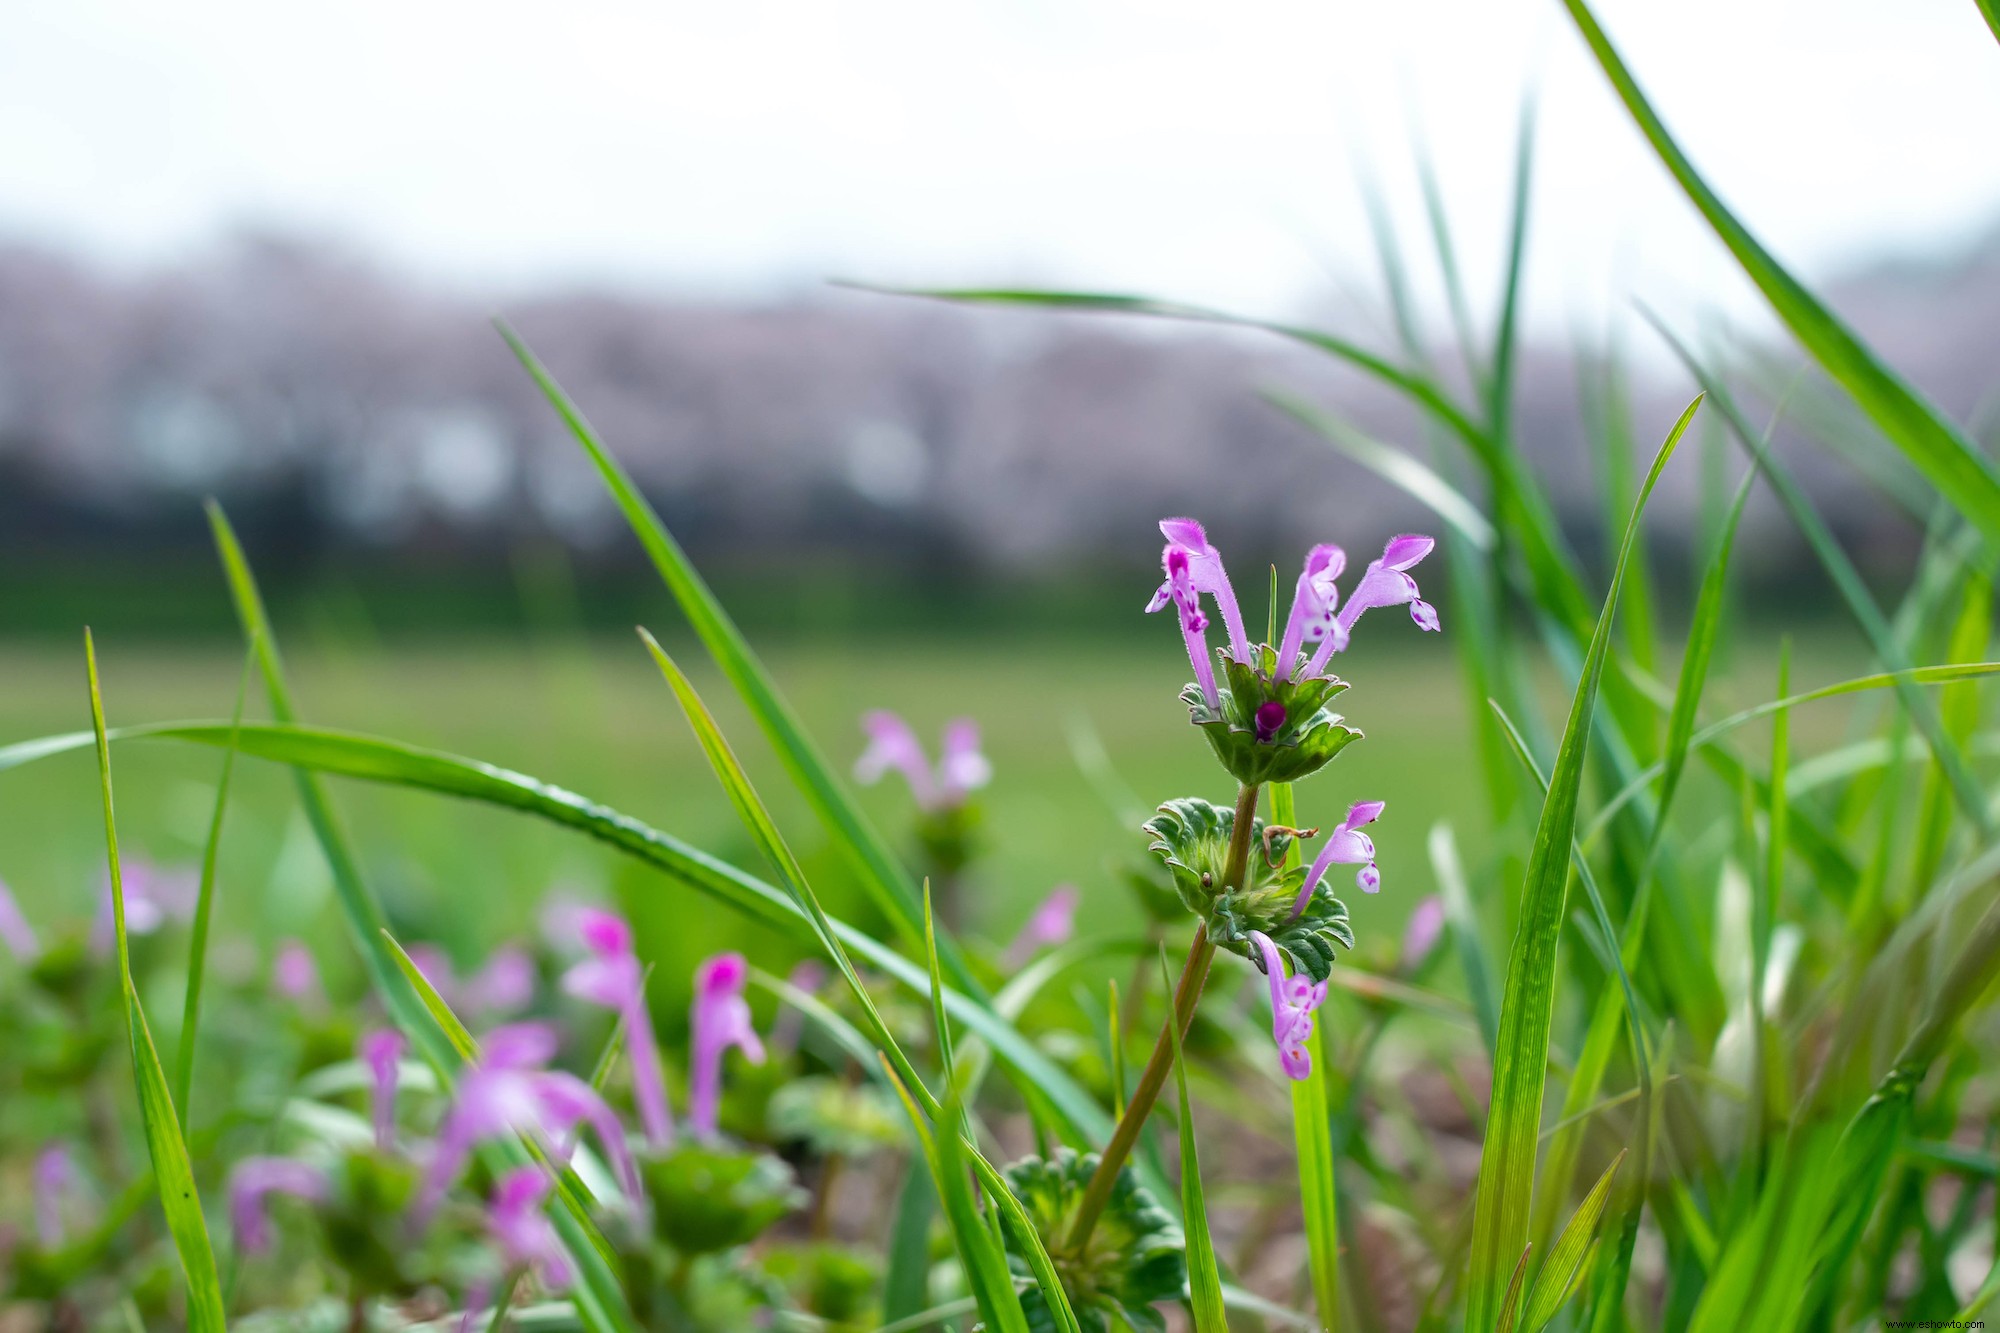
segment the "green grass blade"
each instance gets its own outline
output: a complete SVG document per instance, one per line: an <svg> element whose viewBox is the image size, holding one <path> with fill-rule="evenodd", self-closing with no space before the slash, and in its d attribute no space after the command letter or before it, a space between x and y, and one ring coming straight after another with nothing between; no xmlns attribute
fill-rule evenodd
<svg viewBox="0 0 2000 1333"><path fill-rule="evenodd" d="M834 779L822 755L752 649L631 477L603 444L578 408L514 331L503 323L498 330L586 453L694 631L768 739L789 776L858 872L865 890L914 948L922 944L921 914L911 878L882 837ZM949 938L944 943L946 966L959 988L980 995L982 989Z"/></svg>
<svg viewBox="0 0 2000 1333"><path fill-rule="evenodd" d="M174 1081L174 1100L183 1137L187 1131L195 1052L207 955L207 946L215 889L216 863L237 750L234 733L225 751L202 857L198 897L190 931L188 975ZM232 734L240 728L254 656L254 650L247 652L235 699L231 722Z"/></svg>
<svg viewBox="0 0 2000 1333"><path fill-rule="evenodd" d="M1404 451L1366 434L1337 416L1284 391L1266 391L1265 399L1323 438L1336 449L1421 502L1481 552L1490 552L1497 542L1494 528L1479 509L1436 471Z"/></svg>
<svg viewBox="0 0 2000 1333"><path fill-rule="evenodd" d="M1521 1326L1525 1333L1537 1333L1554 1319L1575 1289L1594 1241L1599 1223L1609 1200L1613 1179L1626 1154L1622 1149L1579 1205L1567 1226L1555 1241L1529 1293Z"/></svg>
<svg viewBox="0 0 2000 1333"><path fill-rule="evenodd" d="M1314 1034L1318 1048L1308 1079L1289 1082L1297 1170L1308 1249L1308 1266L1315 1302L1323 1327L1333 1328L1339 1317L1339 1237L1336 1165L1332 1138L1330 1081L1335 1069L1330 1037L1322 1023ZM1272 818L1277 825L1290 826L1296 824L1295 795L1291 784L1271 784ZM1296 863L1302 851L1296 841L1287 849L1286 861ZM1193 1212L1187 1222L1192 1247Z"/></svg>
<svg viewBox="0 0 2000 1333"><path fill-rule="evenodd" d="M1996 40L2000 40L2000 0L1974 0L1991 33L1995 36Z"/></svg>
<svg viewBox="0 0 2000 1333"><path fill-rule="evenodd" d="M926 1306L930 1265L930 1225L938 1204L930 1174L921 1162L911 1162L899 1194L890 1233L882 1301L885 1327L892 1327L917 1316Z"/></svg>
<svg viewBox="0 0 2000 1333"><path fill-rule="evenodd" d="M1536 104L1531 96L1522 105L1517 134L1515 169L1512 183L1506 267L1499 313L1497 318L1492 365L1487 388L1487 414L1490 429L1499 441L1510 438L1515 355L1518 342L1520 295L1524 270L1534 156Z"/></svg>
<svg viewBox="0 0 2000 1333"><path fill-rule="evenodd" d="M478 1043L469 1030L450 1007L418 965L386 928L382 934L386 945L390 949L398 966L425 1008L460 1059L470 1063L478 1058Z"/></svg>
<svg viewBox="0 0 2000 1333"><path fill-rule="evenodd" d="M1166 1024L1173 1037L1174 1064L1179 1104L1180 1176L1193 1333L1229 1333L1222 1293L1222 1282L1210 1232L1200 1170L1191 1102L1188 1091L1178 1023ZM1164 994L1171 994L1173 985L1162 945L1160 956ZM1325 1141L1325 1118L1318 1125L1318 1138ZM1330 1315L1322 1318L1330 1324Z"/></svg>
<svg viewBox="0 0 2000 1333"><path fill-rule="evenodd" d="M140 1111L157 1191L188 1289L187 1318L191 1333L225 1333L225 1305L191 1161L170 1090L132 978L126 922L126 908L117 838L109 751L92 636L87 628L84 637L90 706L103 808L120 986Z"/></svg>
<svg viewBox="0 0 2000 1333"><path fill-rule="evenodd" d="M270 761L361 780L406 787L524 812L593 838L793 938L817 943L819 937L806 909L784 891L641 821L560 787L508 769L384 739L303 726L244 723L239 740L243 752ZM1110 1136L1111 1121L1073 1078L985 1002L949 989L944 1002L954 1020L991 1046L1022 1084L1034 1086L1060 1114L1065 1130L1080 1141L1101 1143ZM927 971L863 931L836 919L831 925L844 945L916 995L928 995ZM227 744L229 725L208 721L123 728L109 734L111 740L151 738L215 745ZM0 771L89 746L92 737L85 731L0 747ZM413 994L411 1007L449 1059L452 1050ZM403 970L391 957L390 965L400 982Z"/></svg>
<svg viewBox="0 0 2000 1333"><path fill-rule="evenodd" d="M1566 915L1566 894L1578 803L1596 699L1623 576L1647 500L1700 403L1699 398L1684 411L1655 458L1626 527L1609 588L1590 641L1537 828L1523 890L1520 920L1504 985L1485 1150L1481 1161L1468 1280L1468 1328L1477 1333L1499 1326L1508 1275L1527 1246L1554 999L1558 945Z"/></svg>
<svg viewBox="0 0 2000 1333"><path fill-rule="evenodd" d="M891 1062L905 1087L916 1095L926 1111L936 1117L939 1104L924 1085L881 1016L831 921L708 709L681 669L646 630L638 632L679 702L702 749L743 824L795 903L807 913L818 939L854 994L870 1038Z"/></svg>
<svg viewBox="0 0 2000 1333"><path fill-rule="evenodd" d="M1476 1024L1489 1058L1497 1045L1499 998L1487 947L1481 931L1451 825L1441 822L1433 826L1427 840L1428 854L1445 906Z"/></svg>
<svg viewBox="0 0 2000 1333"><path fill-rule="evenodd" d="M1992 541L2000 542L2000 474L1954 424L1900 377L1769 253L1725 206L1696 171L1649 102L1584 0L1563 0L1573 20L1631 116L1666 167L1799 342L1852 397L1921 472Z"/></svg>

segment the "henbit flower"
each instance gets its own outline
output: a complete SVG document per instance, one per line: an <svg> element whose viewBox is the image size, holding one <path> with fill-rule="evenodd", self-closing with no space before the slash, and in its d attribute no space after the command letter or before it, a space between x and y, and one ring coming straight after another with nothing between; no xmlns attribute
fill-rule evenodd
<svg viewBox="0 0 2000 1333"><path fill-rule="evenodd" d="M4 882L0 882L0 940L20 963L28 964L38 957L40 950L37 936L20 910L18 903Z"/></svg>
<svg viewBox="0 0 2000 1333"><path fill-rule="evenodd" d="M311 1202L323 1202L328 1196L328 1181L321 1169L298 1159L279 1157L251 1157L240 1161L230 1175L228 1191L232 1225L240 1251L257 1254L271 1247L272 1231L267 1211L268 1196L274 1193L286 1194Z"/></svg>
<svg viewBox="0 0 2000 1333"><path fill-rule="evenodd" d="M862 715L861 726L870 743L854 764L854 777L865 785L873 785L891 771L901 772L920 807L932 808L940 796L933 783L928 760L915 733L903 719L893 712L877 708Z"/></svg>
<svg viewBox="0 0 2000 1333"><path fill-rule="evenodd" d="M536 982L536 971L533 958L526 950L516 945L504 945L495 951L484 966L463 986L462 997L467 1007L475 1012L497 1017L510 1015L527 1006L534 997Z"/></svg>
<svg viewBox="0 0 2000 1333"><path fill-rule="evenodd" d="M539 1165L526 1165L510 1170L498 1180L486 1213L486 1220L510 1268L533 1268L550 1291L562 1291L574 1281L573 1265L542 1205L552 1189L552 1180Z"/></svg>
<svg viewBox="0 0 2000 1333"><path fill-rule="evenodd" d="M970 792L986 785L992 778L992 765L980 748L981 735L977 722L967 716L950 720L944 726L937 774L938 784L948 804L961 805Z"/></svg>
<svg viewBox="0 0 2000 1333"><path fill-rule="evenodd" d="M1320 544L1310 548L1295 588L1295 595L1278 650L1275 677L1279 681L1288 680L1299 656L1306 644L1322 644L1335 632L1337 621L1334 613L1340 599L1336 581L1345 568L1346 559L1343 549L1336 545Z"/></svg>
<svg viewBox="0 0 2000 1333"><path fill-rule="evenodd" d="M312 953L302 941L291 939L280 943L273 961L272 982L274 989L284 998L301 1003L316 998L321 990L318 971Z"/></svg>
<svg viewBox="0 0 2000 1333"><path fill-rule="evenodd" d="M142 859L123 862L120 879L127 936L152 934L170 919L185 919L193 912L199 884L186 873L163 871ZM90 937L91 952L99 958L109 957L116 945L116 912L113 887L107 874L101 883L96 914L93 920Z"/></svg>
<svg viewBox="0 0 2000 1333"><path fill-rule="evenodd" d="M1311 1073L1311 1056L1306 1044L1314 1031L1313 1014L1325 1000L1327 989L1325 982L1315 983L1301 974L1286 978L1283 958L1272 940L1261 931L1248 932L1248 939L1260 953L1269 988L1273 1014L1273 1037L1283 1070L1292 1080L1305 1080Z"/></svg>
<svg viewBox="0 0 2000 1333"><path fill-rule="evenodd" d="M1319 673L1330 655L1346 648L1353 625L1364 611L1374 608L1410 604L1412 620L1423 630L1436 632L1441 628L1436 609L1420 598L1417 582L1406 572L1425 558L1436 545L1432 538L1418 534L1405 534L1390 538L1381 557L1372 561L1336 616L1329 633L1312 656L1312 670Z"/></svg>
<svg viewBox="0 0 2000 1333"><path fill-rule="evenodd" d="M1058 886L1041 902L1010 945L1006 957L1009 967L1017 967L1026 962L1041 948L1057 946L1070 939L1074 931L1074 915L1080 899L1079 891L1074 885L1063 884Z"/></svg>
<svg viewBox="0 0 2000 1333"><path fill-rule="evenodd" d="M741 953L726 953L707 959L696 968L694 998L691 1015L690 1081L688 1113L693 1132L703 1139L717 1136L723 1057L731 1046L738 1048L754 1063L763 1063L766 1052L752 1025L751 1011L743 995L749 967Z"/></svg>
<svg viewBox="0 0 2000 1333"><path fill-rule="evenodd" d="M483 1039L480 1060L462 1075L453 1102L439 1130L437 1143L411 1211L413 1224L420 1229L427 1223L476 1144L511 1132L539 1136L551 1145L584 1122L596 1130L628 1195L637 1199L641 1188L633 1161L616 1116L588 1084L565 1072L542 1069L557 1049L555 1031L543 1024L524 1023L497 1027Z"/></svg>
<svg viewBox="0 0 2000 1333"><path fill-rule="evenodd" d="M1250 641L1235 597L1218 550L1207 541L1203 527L1197 520L1182 517L1161 520L1159 527L1168 544L1163 556L1164 564L1177 548L1184 556L1189 584L1194 593L1211 595L1220 609L1229 635L1230 653L1235 660L1246 665L1253 664ZM1164 584L1148 610L1157 610L1168 590Z"/></svg>
<svg viewBox="0 0 2000 1333"><path fill-rule="evenodd" d="M406 1048L406 1039L394 1028L372 1030L363 1035L358 1046L359 1056L369 1068L372 1077L371 1106L376 1145L379 1150L388 1151L393 1144L400 1059Z"/></svg>
<svg viewBox="0 0 2000 1333"><path fill-rule="evenodd" d="M1341 825L1334 828L1310 868L1295 902L1293 918L1301 914L1329 866L1336 863L1359 865L1355 883L1366 893L1379 892L1380 880L1372 839L1360 829L1379 818L1385 807L1385 802L1373 801L1353 804Z"/></svg>
<svg viewBox="0 0 2000 1333"><path fill-rule="evenodd" d="M59 1141L47 1145L36 1157L33 1172L34 1214L38 1244L45 1252L59 1248L63 1241L62 1206L64 1197L71 1189L75 1180L74 1162L66 1146Z"/></svg>
<svg viewBox="0 0 2000 1333"><path fill-rule="evenodd" d="M1401 967L1406 971L1414 971L1425 961L1440 939L1446 920L1445 906L1440 896L1433 894L1421 899L1413 911L1407 924L1401 948Z"/></svg>
<svg viewBox="0 0 2000 1333"><path fill-rule="evenodd" d="M673 1139L673 1125L645 992L645 972L635 954L630 926L616 914L592 908L577 914L578 932L591 955L571 967L564 975L562 985L568 993L619 1012L625 1027L625 1044L632 1066L634 1098L648 1143L657 1150L666 1147Z"/></svg>
<svg viewBox="0 0 2000 1333"><path fill-rule="evenodd" d="M1145 608L1147 613L1157 612L1172 603L1183 634L1185 647L1205 702L1211 713L1220 706L1213 665L1204 635L1209 622L1200 609L1199 596L1192 583L1189 555L1185 549L1170 544L1162 555L1167 579L1155 593Z"/></svg>

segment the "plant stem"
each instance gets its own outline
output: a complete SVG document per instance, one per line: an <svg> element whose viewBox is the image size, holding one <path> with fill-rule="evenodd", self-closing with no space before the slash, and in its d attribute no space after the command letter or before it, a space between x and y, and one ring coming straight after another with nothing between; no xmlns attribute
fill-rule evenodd
<svg viewBox="0 0 2000 1333"><path fill-rule="evenodd" d="M1069 1254L1081 1254L1115 1187L1121 1169L1128 1158L1170 1072L1176 1043L1173 1023L1184 1037L1190 1025L1215 952L1204 922L1198 927L1173 995L1172 1012L1160 1032L1148 1062L1088 1184L1063 1247ZM1229 852L1218 894L1243 885L1254 840L1254 819L1260 787L1246 784L1239 788Z"/></svg>

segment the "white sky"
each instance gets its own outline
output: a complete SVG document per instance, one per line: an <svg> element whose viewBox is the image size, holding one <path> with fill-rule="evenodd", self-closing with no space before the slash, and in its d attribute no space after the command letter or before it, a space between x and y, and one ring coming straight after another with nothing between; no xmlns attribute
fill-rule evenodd
<svg viewBox="0 0 2000 1333"><path fill-rule="evenodd" d="M175 257L244 222L344 236L444 280L517 286L574 278L753 295L830 276L950 284L1024 280L1134 290L1277 314L1373 268L1355 185L1355 162L1370 160L1398 203L1412 248L1424 245L1407 148L1415 125L1437 160L1476 294L1495 283L1517 105L1530 83L1542 90L1531 314L1552 332L1601 314L1619 293L1635 293L1675 311L1758 307L1617 108L1556 0L1234 0L770 0L449 4L385 0L306 5L243 0L22 0L0 41L0 233L57 242L123 262ZM1968 0L1602 0L1600 14L1695 161L1766 242L1812 277L1881 249L1951 249L2000 220L2000 52Z"/></svg>

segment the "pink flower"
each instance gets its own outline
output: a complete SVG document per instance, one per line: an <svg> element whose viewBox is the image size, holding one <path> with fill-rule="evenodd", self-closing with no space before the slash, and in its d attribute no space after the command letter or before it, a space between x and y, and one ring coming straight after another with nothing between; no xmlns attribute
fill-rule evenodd
<svg viewBox="0 0 2000 1333"><path fill-rule="evenodd" d="M1360 829L1378 819L1385 807L1385 802L1358 802L1351 806L1343 823L1333 830L1309 870L1296 900L1292 915L1296 917L1303 912L1313 893L1329 866L1336 863L1359 865L1355 883L1366 893L1379 892L1380 880L1372 839Z"/></svg>
<svg viewBox="0 0 2000 1333"><path fill-rule="evenodd" d="M272 985L279 995L296 1003L303 1003L316 999L321 992L318 970L312 954L303 942L294 939L281 942L274 958L272 970Z"/></svg>
<svg viewBox="0 0 2000 1333"><path fill-rule="evenodd" d="M296 1159L280 1157L250 1157L238 1163L229 1180L229 1201L232 1223L239 1249L251 1254L268 1250L273 1238L267 1210L268 1196L277 1192L313 1202L324 1202L329 1188L325 1175L316 1167Z"/></svg>
<svg viewBox="0 0 2000 1333"><path fill-rule="evenodd" d="M567 970L561 983L568 993L619 1012L625 1025L625 1045L632 1063L634 1097L648 1142L657 1150L672 1142L673 1127L650 1016L644 993L644 970L635 955L630 927L620 916L597 909L585 909L576 915L577 930L590 955Z"/></svg>
<svg viewBox="0 0 2000 1333"><path fill-rule="evenodd" d="M499 1179L486 1212L487 1224L498 1242L509 1267L534 1269L546 1287L555 1292L567 1288L574 1280L574 1268L543 1208L553 1182L538 1165L524 1165L509 1171Z"/></svg>
<svg viewBox="0 0 2000 1333"><path fill-rule="evenodd" d="M121 864L121 884L127 935L150 935L171 920L186 919L193 911L198 893L198 878L188 871L165 871L145 860L131 859ZM97 910L91 929L90 949L99 958L111 956L116 944L116 923L113 887L107 874L101 884Z"/></svg>
<svg viewBox="0 0 2000 1333"><path fill-rule="evenodd" d="M1205 635L1209 623L1200 606L1199 593L1193 582L1191 559L1187 549L1171 543L1163 550L1163 565L1166 579L1147 604L1146 611L1151 614L1165 608L1170 602L1174 605L1188 655L1205 703L1212 712L1219 707L1219 695Z"/></svg>
<svg viewBox="0 0 2000 1333"><path fill-rule="evenodd" d="M1433 894L1421 899L1413 911L1407 924L1401 950L1401 965L1405 971L1414 971L1425 961L1440 939L1446 922L1445 907L1440 896Z"/></svg>
<svg viewBox="0 0 2000 1333"><path fill-rule="evenodd" d="M527 1006L535 995L536 971L533 959L527 951L516 945L504 945L495 951L484 965L463 988L462 998L467 1007L474 1012L496 1017L509 1016Z"/></svg>
<svg viewBox="0 0 2000 1333"><path fill-rule="evenodd" d="M1247 936L1259 953L1269 986L1273 1017L1273 1036L1283 1072L1294 1081L1306 1079L1311 1071L1311 1057L1306 1045L1314 1029L1313 1014L1324 1001L1327 991L1325 983L1313 983L1302 974L1286 978L1282 955L1267 935L1253 930Z"/></svg>
<svg viewBox="0 0 2000 1333"><path fill-rule="evenodd" d="M358 1046L359 1056L369 1068L372 1077L371 1110L377 1148L386 1152L392 1147L394 1135L400 1059L406 1048L406 1042L401 1033L393 1029L377 1029L363 1035Z"/></svg>
<svg viewBox="0 0 2000 1333"><path fill-rule="evenodd" d="M752 1025L751 1012L743 994L749 967L741 954L727 952L704 961L696 970L691 1026L689 1121L696 1136L712 1139L717 1134L723 1057L731 1046L739 1049L754 1063L763 1063L765 1051Z"/></svg>
<svg viewBox="0 0 2000 1333"><path fill-rule="evenodd" d="M39 943L35 933L21 912L18 903L4 882L0 882L0 940L20 963L32 963L39 954Z"/></svg>
<svg viewBox="0 0 2000 1333"><path fill-rule="evenodd" d="M1410 605L1412 620L1423 630L1435 632L1441 628L1436 609L1421 599L1416 581L1407 572L1428 555L1436 544L1431 537L1415 534L1405 534L1390 538L1381 557L1370 563L1313 656L1311 670L1318 675L1331 653L1345 650L1354 623L1368 609L1405 604Z"/></svg>
<svg viewBox="0 0 2000 1333"><path fill-rule="evenodd" d="M534 1135L551 1144L585 1122L595 1128L628 1194L635 1198L641 1193L636 1169L615 1116L590 1086L571 1074L542 1068L557 1050L556 1033L546 1025L523 1023L494 1028L483 1040L480 1060L462 1075L452 1104L440 1128L437 1143L411 1214L417 1226L426 1224L477 1143L511 1133Z"/></svg>
<svg viewBox="0 0 2000 1333"><path fill-rule="evenodd" d="M1009 965L1017 967L1028 960L1040 949L1059 945L1071 938L1074 930L1074 917L1080 896L1076 886L1065 884L1056 887L1038 906L1009 947L1006 958Z"/></svg>
<svg viewBox="0 0 2000 1333"><path fill-rule="evenodd" d="M1277 653L1275 677L1279 681L1288 680L1304 645L1324 643L1336 629L1335 609L1339 601L1339 592L1335 582L1344 570L1346 559L1343 549L1336 545L1322 544L1311 547L1296 585L1294 599Z"/></svg>
<svg viewBox="0 0 2000 1333"><path fill-rule="evenodd" d="M992 766L981 750L979 726L971 718L954 718L944 726L939 760L934 772L915 732L899 715L887 710L873 710L863 715L860 725L869 742L852 770L857 780L871 786L893 770L903 776L920 808L933 811L952 809L963 804L971 792L990 782Z"/></svg>
<svg viewBox="0 0 2000 1333"><path fill-rule="evenodd" d="M1158 525L1167 543L1162 555L1167 578L1148 605L1147 611L1161 610L1170 598L1181 602L1183 594L1176 587L1177 578L1182 579L1189 598L1183 605L1184 612L1199 613L1192 597L1205 594L1213 598L1221 613L1229 635L1230 654L1239 663L1252 664L1251 643L1218 549L1208 543L1202 524L1191 518L1163 519Z"/></svg>

